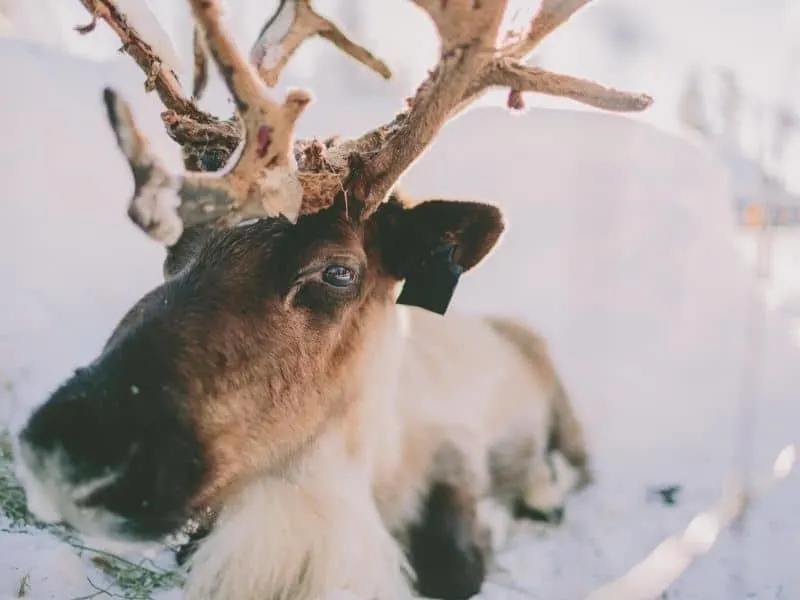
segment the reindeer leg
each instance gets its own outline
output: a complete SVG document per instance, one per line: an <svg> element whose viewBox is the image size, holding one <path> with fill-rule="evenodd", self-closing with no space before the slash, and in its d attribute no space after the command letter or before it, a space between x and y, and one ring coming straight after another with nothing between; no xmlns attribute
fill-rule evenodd
<svg viewBox="0 0 800 600"><path fill-rule="evenodd" d="M421 596L446 600L458 600L470 598L479 593L491 565L492 552L498 537L483 496L490 486L484 453L478 450L481 445L468 436L442 444L433 457L428 480L428 489L422 493L418 518L405 532L405 545L410 563L415 572L417 593Z"/></svg>
<svg viewBox="0 0 800 600"><path fill-rule="evenodd" d="M566 495L563 491L560 478L562 474L553 460L554 455L542 441L549 442L547 434L542 435L531 435L505 441L492 448L490 455L490 465L493 493L510 508L514 519L525 519L557 523L562 522L564 511L563 507Z"/></svg>
<svg viewBox="0 0 800 600"><path fill-rule="evenodd" d="M514 510L515 517L557 524L563 522L564 512L565 496L559 483L558 475L549 454L544 450L535 454L530 464L526 485L524 490L515 503Z"/></svg>
<svg viewBox="0 0 800 600"><path fill-rule="evenodd" d="M425 597L447 600L458 600L470 598L480 592L486 573L489 556L489 539L478 523L476 498L466 489L451 483L436 482L432 486L425 500L420 520L409 529L408 536L409 543L408 548L410 562L415 571L417 592Z"/></svg>
<svg viewBox="0 0 800 600"><path fill-rule="evenodd" d="M564 517L564 506L568 495L585 487L591 480L591 474L587 466L587 460L580 429L576 429L574 422L565 419L564 406L560 406L560 417L552 423L550 433L538 436L532 447L533 451L528 463L527 473L523 478L523 488L514 506L515 517L560 524Z"/></svg>

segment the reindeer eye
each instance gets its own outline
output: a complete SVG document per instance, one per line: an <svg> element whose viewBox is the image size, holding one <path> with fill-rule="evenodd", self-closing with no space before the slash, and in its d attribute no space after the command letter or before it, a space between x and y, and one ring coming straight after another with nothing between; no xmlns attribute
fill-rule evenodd
<svg viewBox="0 0 800 600"><path fill-rule="evenodd" d="M323 273L323 281L328 284L337 287L345 287L353 284L356 279L356 274L353 269L340 265L333 265L326 268Z"/></svg>

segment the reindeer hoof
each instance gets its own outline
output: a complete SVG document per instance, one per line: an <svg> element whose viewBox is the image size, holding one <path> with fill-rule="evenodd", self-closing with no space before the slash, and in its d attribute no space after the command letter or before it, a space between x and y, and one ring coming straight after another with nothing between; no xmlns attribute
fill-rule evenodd
<svg viewBox="0 0 800 600"><path fill-rule="evenodd" d="M563 522L566 509L562 506L546 509L542 509L530 506L519 500L515 505L514 512L515 519L527 519L532 521L549 523L555 525L559 525Z"/></svg>

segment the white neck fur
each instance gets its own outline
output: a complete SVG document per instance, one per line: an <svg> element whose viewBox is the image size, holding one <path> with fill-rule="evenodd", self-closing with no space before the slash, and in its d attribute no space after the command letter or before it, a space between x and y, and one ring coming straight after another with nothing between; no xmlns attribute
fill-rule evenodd
<svg viewBox="0 0 800 600"><path fill-rule="evenodd" d="M401 550L384 525L373 500L372 487L376 456L391 453L397 436L386 430L392 421L393 380L403 348L402 307L387 311L388 323L374 329L381 333L365 344L360 399L353 404L351 415L332 425L314 444L293 477L265 476L255 480L226 503L211 533L202 543L188 565L191 569L184 595L186 600L318 600L336 591L348 591L362 598L377 600L400 600L412 597L406 573L408 568Z"/></svg>

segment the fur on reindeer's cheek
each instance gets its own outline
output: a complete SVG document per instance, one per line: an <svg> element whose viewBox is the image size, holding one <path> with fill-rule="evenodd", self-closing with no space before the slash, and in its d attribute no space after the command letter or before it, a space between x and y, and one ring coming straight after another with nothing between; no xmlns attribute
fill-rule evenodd
<svg viewBox="0 0 800 600"><path fill-rule="evenodd" d="M293 299L295 306L308 309L309 313L315 319L322 318L335 321L341 317L343 311L348 304L358 300L361 294L361 287L357 284L345 289L333 289L324 283L316 281L308 281L298 288Z"/></svg>

